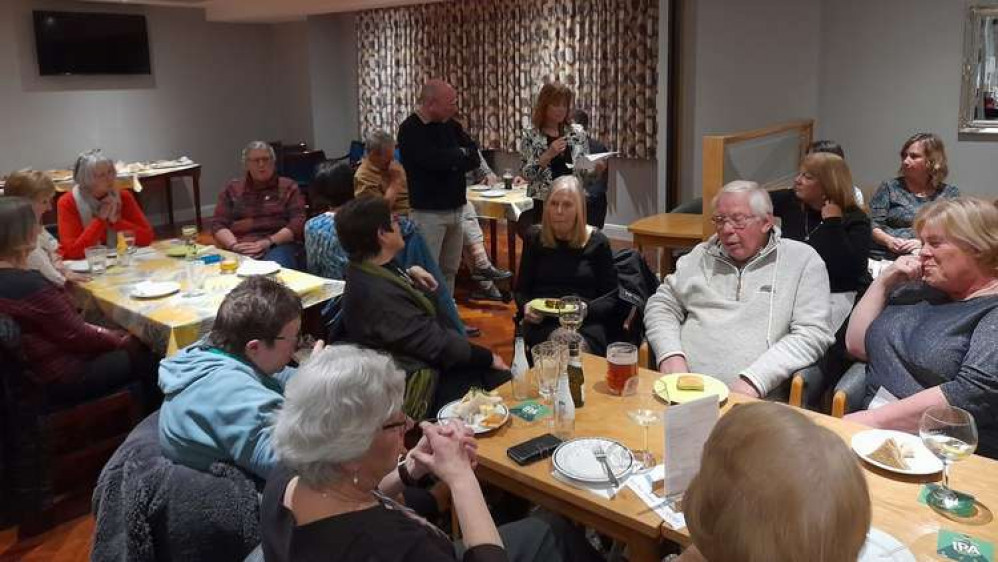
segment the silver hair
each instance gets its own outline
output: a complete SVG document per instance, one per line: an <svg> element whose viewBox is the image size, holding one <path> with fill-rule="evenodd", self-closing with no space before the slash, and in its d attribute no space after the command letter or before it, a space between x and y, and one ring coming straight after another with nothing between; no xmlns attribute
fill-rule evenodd
<svg viewBox="0 0 998 562"><path fill-rule="evenodd" d="M406 377L389 355L353 345L333 345L314 355L299 370L286 387L284 404L277 414L272 433L272 445L277 457L313 489L323 489L344 476L341 464L359 459L365 454L383 424L402 408Z"/></svg>
<svg viewBox="0 0 998 562"><path fill-rule="evenodd" d="M105 164L109 164L113 170L115 166L113 160L103 154L100 149L91 149L80 154L77 159L74 166L73 176L75 183L83 189L87 190L93 185L94 181L95 172L98 166Z"/></svg>
<svg viewBox="0 0 998 562"><path fill-rule="evenodd" d="M744 180L735 180L723 186L721 190L714 198L711 205L716 209L718 201L722 195L730 193L747 193L749 196L749 205L753 215L759 218L764 219L772 215L773 211L772 201L768 192L760 186L757 182Z"/></svg>
<svg viewBox="0 0 998 562"><path fill-rule="evenodd" d="M256 140L248 143L241 153L241 160L244 165L246 163L250 152L254 150L267 150L270 156L272 161L276 161L276 154L273 148L270 144L263 141Z"/></svg>
<svg viewBox="0 0 998 562"><path fill-rule="evenodd" d="M365 140L365 149L368 154L372 153L379 152L390 146L395 144L395 139L385 131L377 130L368 135Z"/></svg>

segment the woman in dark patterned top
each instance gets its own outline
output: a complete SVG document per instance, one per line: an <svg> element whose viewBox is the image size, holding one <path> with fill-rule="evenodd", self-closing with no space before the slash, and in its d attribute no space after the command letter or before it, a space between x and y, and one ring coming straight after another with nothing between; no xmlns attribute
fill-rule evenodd
<svg viewBox="0 0 998 562"><path fill-rule="evenodd" d="M19 326L21 333L21 346L35 382L45 391L47 397L55 403L72 404L109 394L135 381L141 381L146 407L152 410L161 398L156 387L156 360L127 332L109 329L85 322L65 290L52 284L38 271L28 269L27 256L35 246L40 227L30 201L20 197L1 197L0 202L0 313L10 316Z"/></svg>
<svg viewBox="0 0 998 562"><path fill-rule="evenodd" d="M912 227L917 211L925 204L941 198L951 199L960 196L959 190L954 186L944 183L948 170L944 146L940 138L932 133L916 133L905 142L900 153L901 161L899 176L883 183L875 193L869 204L873 228L872 233L874 243L871 251L872 258L894 259L900 255L910 254L921 245Z"/></svg>
<svg viewBox="0 0 998 562"><path fill-rule="evenodd" d="M573 527L560 527L565 522L532 517L496 529L473 470L476 446L470 431L460 422L445 425L421 424L423 436L415 447L404 455L404 435L413 422L403 412L404 375L386 354L343 344L318 351L286 386L285 401L273 428L273 446L284 467L268 479L261 507L261 531L266 561L395 562L476 562L516 560L558 562L596 560L596 556ZM446 534L396 500L405 485L414 485L430 473L448 485L462 533L462 556Z"/></svg>
<svg viewBox="0 0 998 562"><path fill-rule="evenodd" d="M913 225L923 245L918 256L902 256L878 276L855 309L846 336L847 347L854 356L866 362L867 401L882 387L900 401L849 415L852 420L869 426L915 432L922 414L928 407L948 404L965 409L975 417L979 432L979 453L998 458L998 208L989 202L972 198L938 200L920 210Z"/></svg>

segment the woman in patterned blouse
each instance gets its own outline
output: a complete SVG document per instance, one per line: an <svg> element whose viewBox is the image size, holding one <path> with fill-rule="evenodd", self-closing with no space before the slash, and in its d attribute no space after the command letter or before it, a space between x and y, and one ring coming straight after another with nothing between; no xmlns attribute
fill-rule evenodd
<svg viewBox="0 0 998 562"><path fill-rule="evenodd" d="M537 98L532 115L532 127L524 132L521 144L522 176L528 181L527 194L533 199L534 205L532 212L523 214L530 217L520 228L537 223L543 214L543 204L550 192L552 182L559 177L572 174L581 175L573 168L577 158L590 153L588 136L580 126L570 125L570 118L574 95L568 87L558 82L544 84ZM600 162L597 173L601 172L606 163Z"/></svg>
<svg viewBox="0 0 998 562"><path fill-rule="evenodd" d="M948 170L944 146L940 138L932 133L916 133L905 142L900 152L901 164L897 177L884 182L875 193L870 203L873 245L870 257L894 260L898 256L911 253L921 246L912 227L915 215L922 206L939 198L951 199L960 196L959 190L954 186L944 183Z"/></svg>

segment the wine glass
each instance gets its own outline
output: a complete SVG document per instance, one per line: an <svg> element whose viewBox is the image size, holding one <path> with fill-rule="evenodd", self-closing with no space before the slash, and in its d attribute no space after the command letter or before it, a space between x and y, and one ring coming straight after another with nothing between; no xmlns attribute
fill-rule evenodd
<svg viewBox="0 0 998 562"><path fill-rule="evenodd" d="M652 469L655 465L655 458L649 447L648 438L648 431L650 426L662 424L664 420L664 416L666 405L657 400L654 393L654 381L646 377L634 376L627 380L620 395L627 398L628 418L643 429L643 445L641 450L634 452L638 469Z"/></svg>
<svg viewBox="0 0 998 562"><path fill-rule="evenodd" d="M955 513L962 513L971 507L974 500L972 496L956 492L949 487L949 473L951 464L970 456L976 449L978 442L978 433L974 418L970 413L960 408L946 405L929 407L922 415L919 426L919 434L925 446L943 462L943 476L942 485L930 485L930 492L926 498L929 505L946 512Z"/></svg>
<svg viewBox="0 0 998 562"><path fill-rule="evenodd" d="M558 315L560 326L576 333L584 321L587 311L587 305L580 297L573 295L560 298L558 310Z"/></svg>

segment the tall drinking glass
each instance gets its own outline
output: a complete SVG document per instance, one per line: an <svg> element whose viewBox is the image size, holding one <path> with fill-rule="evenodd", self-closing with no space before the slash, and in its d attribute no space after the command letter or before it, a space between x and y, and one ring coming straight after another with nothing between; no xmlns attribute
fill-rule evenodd
<svg viewBox="0 0 998 562"><path fill-rule="evenodd" d="M136 233L131 230L125 230L120 232L124 247L119 249L118 261L118 265L126 267L130 265L136 250L135 246L136 242Z"/></svg>
<svg viewBox="0 0 998 562"><path fill-rule="evenodd" d="M609 389L612 394L620 395L626 382L637 375L638 350L635 345L624 342L617 342L609 345L607 349L607 365L606 382Z"/></svg>
<svg viewBox="0 0 998 562"><path fill-rule="evenodd" d="M197 254L197 239L198 231L196 225L184 225L181 230L182 239L186 247L187 251L186 259L190 260L195 259Z"/></svg>
<svg viewBox="0 0 998 562"><path fill-rule="evenodd" d="M534 367L538 383L539 394L548 402L552 402L557 386L563 363L567 360L567 346L551 341L547 341L534 346L531 350L534 362Z"/></svg>
<svg viewBox="0 0 998 562"><path fill-rule="evenodd" d="M204 292L204 286L207 275L207 266L203 261L196 259L184 262L187 287L185 296L192 297L201 296Z"/></svg>
<svg viewBox="0 0 998 562"><path fill-rule="evenodd" d="M932 485L926 500L929 505L940 510L957 514L965 513L972 508L974 500L972 496L953 491L949 485L950 464L970 456L976 449L978 442L978 433L973 415L963 409L947 405L930 407L922 415L919 426L919 434L925 446L943 462L943 478L942 485Z"/></svg>
<svg viewBox="0 0 998 562"><path fill-rule="evenodd" d="M636 461L640 468L649 469L655 467L655 457L649 448L648 435L649 427L663 423L666 405L656 399L654 391L654 380L649 378L643 379L639 376L634 376L627 380L620 394L627 399L627 412L629 419L643 429L643 445L641 450L634 452Z"/></svg>
<svg viewBox="0 0 998 562"><path fill-rule="evenodd" d="M92 275L102 275L107 269L107 256L108 248L102 245L97 245L85 249L85 256Z"/></svg>

